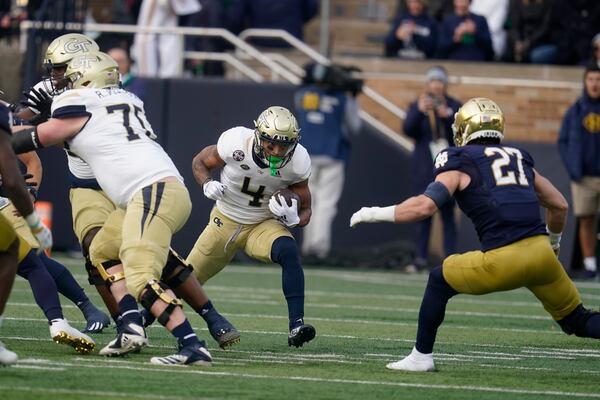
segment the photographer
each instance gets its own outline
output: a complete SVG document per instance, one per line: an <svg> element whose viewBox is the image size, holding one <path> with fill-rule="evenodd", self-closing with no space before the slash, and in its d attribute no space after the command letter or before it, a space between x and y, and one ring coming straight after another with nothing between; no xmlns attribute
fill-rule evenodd
<svg viewBox="0 0 600 400"><path fill-rule="evenodd" d="M331 226L337 211L337 203L341 195L344 184L345 167L350 151L349 135L359 133L361 123L356 96L362 89L362 80L353 78L352 73L355 69L336 65L326 66L318 64L310 64L305 67L305 76L302 84L295 93L295 101L296 115L301 129L302 143L309 153L312 161L312 171L309 181L309 186L312 196L312 212L311 223L304 228L302 251L305 263L319 264L329 255L331 244Z"/></svg>
<svg viewBox="0 0 600 400"><path fill-rule="evenodd" d="M440 66L434 66L427 71L425 91L416 101L410 104L403 127L405 134L415 140L415 147L412 158L412 189L415 194L422 193L433 179L433 162L438 152L453 144L452 124L454 115L461 105L458 101L447 94L448 76L446 70ZM427 257L432 219L428 218L417 223L417 231L414 263L406 267L408 272L413 272L427 268ZM440 209L444 228L444 249L446 255L454 253L456 245L456 229L454 215L454 203L450 202Z"/></svg>

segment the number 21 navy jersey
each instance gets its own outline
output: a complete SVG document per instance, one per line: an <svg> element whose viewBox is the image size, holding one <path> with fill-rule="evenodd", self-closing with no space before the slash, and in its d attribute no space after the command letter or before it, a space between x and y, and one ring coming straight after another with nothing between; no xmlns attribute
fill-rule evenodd
<svg viewBox="0 0 600 400"><path fill-rule="evenodd" d="M454 147L446 149L438 154L435 161L435 175L452 170L457 170L470 176L471 182L464 190L455 192L455 197L460 208L474 223L483 251L503 246L527 237L547 233L540 214L540 206L534 187L534 161L526 151L513 147L498 145L468 145L463 147Z"/></svg>

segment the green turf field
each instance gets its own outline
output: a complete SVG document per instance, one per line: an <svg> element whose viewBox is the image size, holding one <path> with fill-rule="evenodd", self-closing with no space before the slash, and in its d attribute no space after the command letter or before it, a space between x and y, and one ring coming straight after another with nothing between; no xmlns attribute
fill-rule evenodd
<svg viewBox="0 0 600 400"><path fill-rule="evenodd" d="M46 321L34 302L27 282L18 277L5 314L6 319L0 333L0 339L21 357L16 367L0 369L0 399L27 399L327 399L505 399L600 398L600 341L565 336L528 291L522 290L480 297L460 296L450 301L445 322L439 332L436 353L437 372L424 374L387 371L384 365L409 353L415 337L418 308L427 276L375 271L351 271L306 268L306 321L317 327L317 338L300 349L287 347L287 311L280 287L281 277L279 266L230 266L207 284L206 288L215 304L242 333L242 342L227 351L220 350L208 335L202 319L186 310L200 336L207 339L215 363L211 368L154 366L149 363L150 356L173 354L175 340L157 323L149 329L150 346L141 353L123 358L106 359L95 354L80 356L70 348L51 342ZM597 307L600 302L600 283L578 283L585 305ZM87 283L81 262L60 258L64 260L98 305L99 298ZM85 322L78 310L61 297L67 317L75 327L82 328ZM93 336L100 348L114 338L114 329Z"/></svg>

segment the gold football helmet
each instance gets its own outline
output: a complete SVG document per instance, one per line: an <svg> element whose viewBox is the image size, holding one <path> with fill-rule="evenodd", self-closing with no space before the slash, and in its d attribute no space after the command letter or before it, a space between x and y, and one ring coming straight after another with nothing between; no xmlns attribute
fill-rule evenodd
<svg viewBox="0 0 600 400"><path fill-rule="evenodd" d="M83 88L96 88L117 87L119 84L119 77L118 64L109 56L104 52L94 52L84 53L73 58L67 67L65 74L65 78L72 89Z"/></svg>
<svg viewBox="0 0 600 400"><path fill-rule="evenodd" d="M503 134L504 128L504 116L499 106L492 100L485 98L473 98L461 106L455 115L455 119L452 128L454 135L454 141L456 146L464 146L475 139L482 138L495 138L502 140L504 136Z"/></svg>
<svg viewBox="0 0 600 400"><path fill-rule="evenodd" d="M255 133L254 150L257 156L268 163L272 169L282 168L292 157L297 144L300 138L300 129L297 121L293 114L286 108L278 106L271 106L262 112L254 122L255 126ZM265 141L288 147L283 157L277 157L266 154L262 141Z"/></svg>
<svg viewBox="0 0 600 400"><path fill-rule="evenodd" d="M99 51L99 47L95 41L85 35L77 33L70 33L61 36L52 41L49 45L46 52L43 64L47 71L49 78L44 79L45 90L49 93L54 95L58 94L64 90L66 83L63 78L65 69L70 61L77 55L94 51Z"/></svg>

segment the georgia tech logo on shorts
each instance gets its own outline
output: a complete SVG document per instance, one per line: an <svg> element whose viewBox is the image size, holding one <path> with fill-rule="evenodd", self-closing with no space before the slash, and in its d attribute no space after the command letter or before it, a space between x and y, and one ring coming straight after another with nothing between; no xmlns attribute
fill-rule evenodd
<svg viewBox="0 0 600 400"><path fill-rule="evenodd" d="M219 227L220 227L224 224L223 223L220 219L221 218L215 217L214 216L213 222Z"/></svg>
<svg viewBox="0 0 600 400"><path fill-rule="evenodd" d="M64 44L64 49L66 53L90 52L88 51L90 51L89 46L90 46L90 42L85 41L81 41L78 39L73 39Z"/></svg>
<svg viewBox="0 0 600 400"><path fill-rule="evenodd" d="M243 160L245 157L245 155L243 151L241 150L235 150L233 153L233 158L234 160L239 162Z"/></svg>
<svg viewBox="0 0 600 400"><path fill-rule="evenodd" d="M92 63L97 61L96 57L90 56L84 56L76 58L72 63L71 66L74 69L82 68L84 69L88 69L92 67Z"/></svg>

